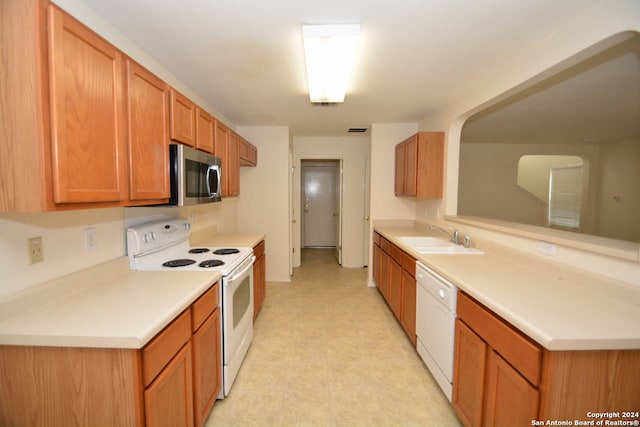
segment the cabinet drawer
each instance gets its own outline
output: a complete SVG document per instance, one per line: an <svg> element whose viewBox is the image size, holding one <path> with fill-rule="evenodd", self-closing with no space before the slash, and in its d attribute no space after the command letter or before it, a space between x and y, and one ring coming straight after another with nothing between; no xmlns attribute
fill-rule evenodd
<svg viewBox="0 0 640 427"><path fill-rule="evenodd" d="M380 246L384 252L385 252L388 254L390 253L390 249L392 245L387 239L381 236L380 239Z"/></svg>
<svg viewBox="0 0 640 427"><path fill-rule="evenodd" d="M416 259L414 258L410 255L403 251L402 250L401 259L401 264L404 270L406 270L411 276L415 278L416 264Z"/></svg>
<svg viewBox="0 0 640 427"><path fill-rule="evenodd" d="M192 329L195 333L198 329L206 319L215 309L219 304L219 282L217 282L197 300L194 303L192 307Z"/></svg>
<svg viewBox="0 0 640 427"><path fill-rule="evenodd" d="M191 336L191 310L189 307L176 319L162 331L148 344L143 349L143 377L146 388L160 372L190 338Z"/></svg>
<svg viewBox="0 0 640 427"><path fill-rule="evenodd" d="M521 333L461 291L458 295L457 310L457 316L479 335L498 353L509 363L514 367L530 382L536 386L540 384L542 350Z"/></svg>
<svg viewBox="0 0 640 427"><path fill-rule="evenodd" d="M265 251L265 242L264 240L259 243L253 248L253 252L256 259L263 255Z"/></svg>
<svg viewBox="0 0 640 427"><path fill-rule="evenodd" d="M401 263L402 254L404 253L401 249L396 246L392 244L390 244L390 255L398 264L402 264Z"/></svg>

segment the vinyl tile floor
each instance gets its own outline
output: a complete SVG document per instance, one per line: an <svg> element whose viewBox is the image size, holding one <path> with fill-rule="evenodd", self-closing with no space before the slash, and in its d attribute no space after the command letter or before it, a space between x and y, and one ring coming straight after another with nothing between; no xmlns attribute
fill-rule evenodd
<svg viewBox="0 0 640 427"><path fill-rule="evenodd" d="M217 401L206 423L206 427L225 426L461 426L451 406L422 361L376 288L367 287L367 268L343 268L338 265L331 249L303 249L301 267L295 269L291 282L268 282L266 299L254 325L254 339L228 398Z"/></svg>

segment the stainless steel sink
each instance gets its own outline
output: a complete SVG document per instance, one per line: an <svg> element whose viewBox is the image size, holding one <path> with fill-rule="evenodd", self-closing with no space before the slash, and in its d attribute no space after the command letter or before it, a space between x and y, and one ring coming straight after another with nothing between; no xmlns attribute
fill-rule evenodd
<svg viewBox="0 0 640 427"><path fill-rule="evenodd" d="M437 237L417 236L407 236L397 238L421 254L482 254L483 252L474 248L466 248L462 246L454 244L454 243Z"/></svg>

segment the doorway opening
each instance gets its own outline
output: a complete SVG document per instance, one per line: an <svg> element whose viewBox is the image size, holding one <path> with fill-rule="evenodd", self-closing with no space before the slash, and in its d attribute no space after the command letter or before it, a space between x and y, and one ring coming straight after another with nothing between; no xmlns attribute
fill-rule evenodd
<svg viewBox="0 0 640 427"><path fill-rule="evenodd" d="M309 249L319 249L332 251L338 264L342 264L341 243L342 178L342 167L340 159L301 159L300 186L300 246L302 250Z"/></svg>

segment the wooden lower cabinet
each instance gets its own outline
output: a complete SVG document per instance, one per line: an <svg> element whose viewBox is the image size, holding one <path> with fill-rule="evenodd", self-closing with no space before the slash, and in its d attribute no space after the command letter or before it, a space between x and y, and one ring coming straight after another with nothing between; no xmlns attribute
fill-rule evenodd
<svg viewBox="0 0 640 427"><path fill-rule="evenodd" d="M220 359L221 351L221 330L220 309L216 308L194 334L192 339L193 345L193 388L194 426L200 427L204 424L210 411L213 407L222 386L222 376Z"/></svg>
<svg viewBox="0 0 640 427"><path fill-rule="evenodd" d="M504 427L529 425L538 416L539 402L539 391L532 385L499 355L495 351L491 351L488 356L487 365L486 397L484 422L485 426L504 426Z"/></svg>
<svg viewBox="0 0 640 427"><path fill-rule="evenodd" d="M0 346L0 426L123 426L140 427L145 426L202 427L219 393L221 385L221 342L220 311L218 302L219 284L216 283L141 349L82 348L25 346Z"/></svg>
<svg viewBox="0 0 640 427"><path fill-rule="evenodd" d="M144 392L146 426L151 427L193 426L194 415L193 410L192 363L191 344L187 343L176 355Z"/></svg>
<svg viewBox="0 0 640 427"><path fill-rule="evenodd" d="M455 411L466 426L480 426L482 422L483 394L485 379L485 371L487 346L485 342L460 320L456 318L454 365L454 383L452 401Z"/></svg>
<svg viewBox="0 0 640 427"><path fill-rule="evenodd" d="M397 319L401 319L401 314L402 302L401 298L402 294L402 266L393 258L389 258L389 295L388 302L391 309Z"/></svg>
<svg viewBox="0 0 640 427"><path fill-rule="evenodd" d="M410 274L407 270L403 269L402 272L402 279L401 300L402 304L400 321L406 334L407 334L415 347L417 345L416 326L416 280L414 276Z"/></svg>
<svg viewBox="0 0 640 427"><path fill-rule="evenodd" d="M253 248L254 255L256 258L253 268L254 294L254 320L255 320L266 296L266 267L265 244L264 240Z"/></svg>
<svg viewBox="0 0 640 427"><path fill-rule="evenodd" d="M415 273L415 259L385 238L374 232L373 237L373 269L372 276L380 292L405 331L414 346L417 344L416 330L416 282L414 277Z"/></svg>
<svg viewBox="0 0 640 427"><path fill-rule="evenodd" d="M591 412L623 412L631 408L640 408L640 350L550 351L542 348L502 319L463 292L459 292L455 336L454 371L452 405L465 426L509 426L532 425L532 420L588 420L586 413Z"/></svg>

